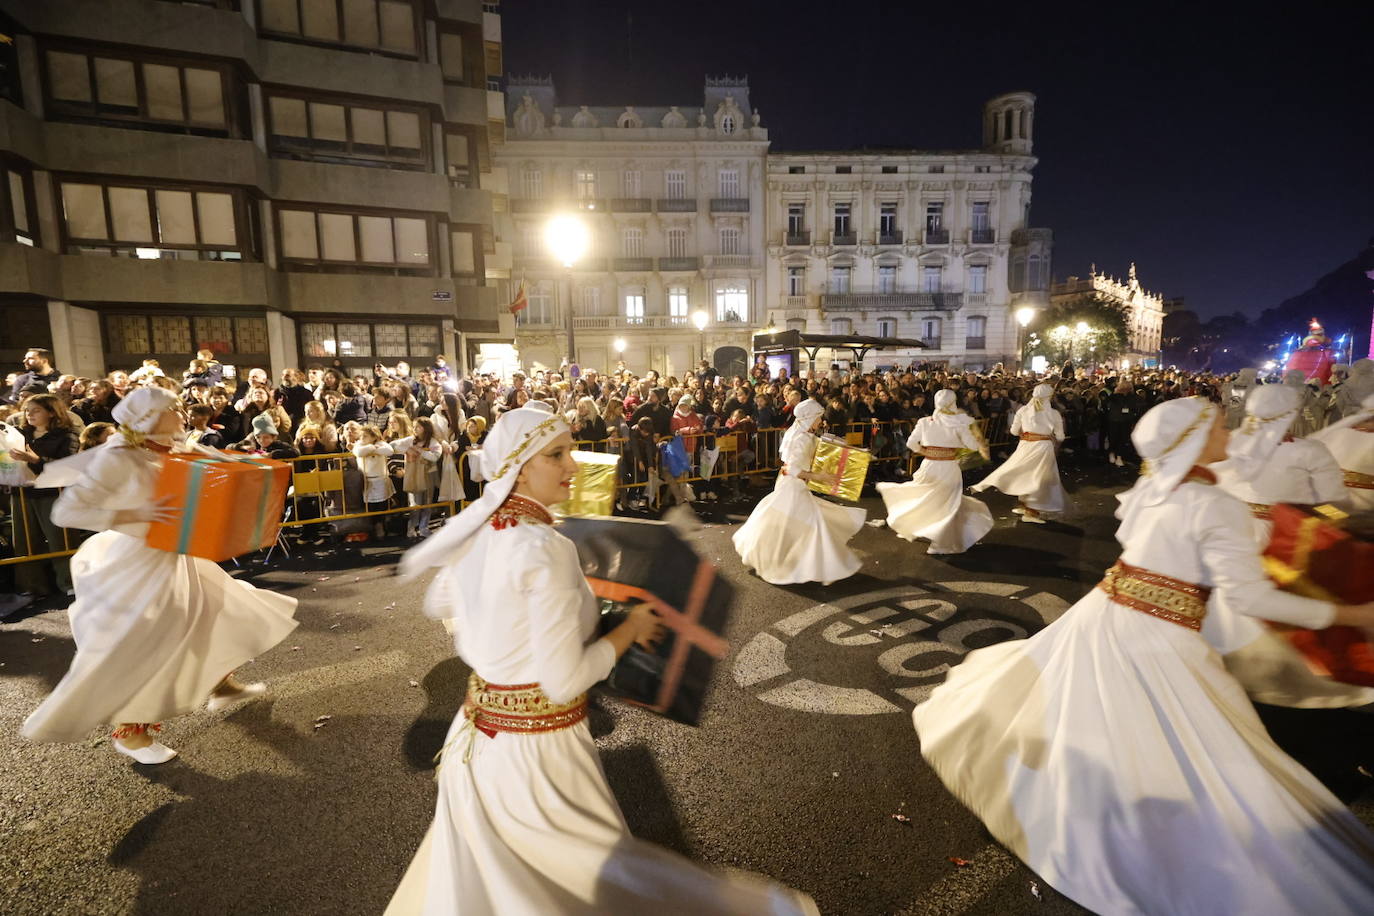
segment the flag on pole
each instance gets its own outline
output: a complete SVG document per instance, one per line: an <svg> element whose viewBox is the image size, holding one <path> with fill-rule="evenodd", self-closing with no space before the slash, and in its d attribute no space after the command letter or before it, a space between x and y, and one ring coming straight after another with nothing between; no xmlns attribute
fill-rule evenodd
<svg viewBox="0 0 1374 916"><path fill-rule="evenodd" d="M510 313L514 314L528 307L529 302L526 291L525 281L522 279L518 287L515 298L509 306Z"/></svg>

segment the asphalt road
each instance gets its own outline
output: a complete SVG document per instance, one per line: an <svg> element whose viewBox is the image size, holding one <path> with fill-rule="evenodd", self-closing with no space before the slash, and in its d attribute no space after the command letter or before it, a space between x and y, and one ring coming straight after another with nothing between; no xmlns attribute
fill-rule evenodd
<svg viewBox="0 0 1374 916"><path fill-rule="evenodd" d="M865 528L853 542L866 561L860 574L834 586L773 587L744 572L728 540L749 505L697 506L703 526L689 536L740 589L728 635L734 655L717 667L707 714L695 730L608 700L597 702L591 721L609 778L634 832L706 863L761 872L813 894L825 914L1053 914L1081 912L1004 851L942 786L920 757L909 710L968 649L1033 632L1087 591L1116 556L1110 498L1129 480L1102 471L1068 475L1073 511L1045 526L1017 525L1007 498L989 495L998 527L962 557L931 557L882 528ZM453 656L443 629L417 612L420 586L400 584L390 575L398 550L380 547L307 555L245 573L255 582L299 597L298 630L242 672L272 685L271 698L221 714L199 713L168 722L163 738L183 756L159 768L134 766L94 733L86 744L34 746L17 737L19 725L62 675L74 650L64 612L52 610L0 624L0 911L10 914L380 914L431 817L435 792L430 761L460 703L467 671ZM1355 804L1368 823L1371 791ZM871 517L881 517L880 502L865 500Z"/></svg>

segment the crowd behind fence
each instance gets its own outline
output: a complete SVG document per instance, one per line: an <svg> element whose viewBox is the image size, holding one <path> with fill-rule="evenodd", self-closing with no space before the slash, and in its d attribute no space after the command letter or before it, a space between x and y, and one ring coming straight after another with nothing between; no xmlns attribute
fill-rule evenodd
<svg viewBox="0 0 1374 916"><path fill-rule="evenodd" d="M473 472L475 450L452 456L463 496L409 505L399 492L379 508L364 499L365 479L352 452L285 458L294 467L278 547L289 554L293 541L329 539L341 542L370 540L387 534L387 524L427 508L437 515L457 513L480 494L482 485ZM722 430L683 435L690 461L688 472L675 478L665 472L655 447L643 463L633 456L630 440L617 437L575 443L576 449L621 455L616 502L616 512L654 511L670 500L736 498L751 479L765 481L779 469L779 448L785 428L772 427L758 430ZM91 533L74 529L45 530L30 487L10 487L5 507L8 548L0 559L0 567L49 561L62 565ZM917 458L905 445L915 421L870 421L828 431L872 452L869 478L896 479L915 470ZM1005 448L1011 444L1005 415L976 421L992 449ZM660 444L674 437L659 437Z"/></svg>

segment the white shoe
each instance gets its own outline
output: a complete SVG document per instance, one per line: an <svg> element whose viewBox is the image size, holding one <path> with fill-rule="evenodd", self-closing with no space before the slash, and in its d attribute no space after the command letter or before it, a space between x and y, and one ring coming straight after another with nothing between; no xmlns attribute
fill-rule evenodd
<svg viewBox="0 0 1374 916"><path fill-rule="evenodd" d="M1024 507L1018 506L1011 509L1014 514L1021 515L1025 515L1026 511Z"/></svg>
<svg viewBox="0 0 1374 916"><path fill-rule="evenodd" d="M230 694L212 695L207 704L207 709L211 712L216 712L240 701L255 699L267 694L267 687L263 682L244 685L238 690Z"/></svg>
<svg viewBox="0 0 1374 916"><path fill-rule="evenodd" d="M177 752L157 741L141 748L131 748L120 739L114 737L111 742L115 750L131 758L138 763L146 765L156 765L169 761L177 756Z"/></svg>
<svg viewBox="0 0 1374 916"><path fill-rule="evenodd" d="M1044 519L1037 515L1032 515L1026 514L1021 517L1021 521L1025 523L1038 524L1042 525L1046 523Z"/></svg>

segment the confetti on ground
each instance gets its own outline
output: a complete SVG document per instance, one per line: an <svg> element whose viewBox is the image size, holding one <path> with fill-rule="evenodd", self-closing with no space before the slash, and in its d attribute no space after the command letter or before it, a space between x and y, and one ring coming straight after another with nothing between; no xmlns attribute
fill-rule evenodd
<svg viewBox="0 0 1374 916"><path fill-rule="evenodd" d="M327 581L332 577L326 576L319 576L321 577L317 577L317 581Z"/></svg>
<svg viewBox="0 0 1374 916"><path fill-rule="evenodd" d="M420 686L420 683L414 679L409 679L409 687L416 688Z"/></svg>
<svg viewBox="0 0 1374 916"><path fill-rule="evenodd" d="M910 825L911 821L910 817L904 814L899 813L891 815L892 819L898 822L906 825Z"/></svg>
<svg viewBox="0 0 1374 916"><path fill-rule="evenodd" d="M336 623L331 625L330 625L329 629L332 630L338 629L341 625L342 624Z"/></svg>
<svg viewBox="0 0 1374 916"><path fill-rule="evenodd" d="M353 648L354 651L361 651L363 647L359 645L355 645Z"/></svg>
<svg viewBox="0 0 1374 916"><path fill-rule="evenodd" d="M966 867L972 864L971 861L958 857L950 856L952 857L947 857L948 861L959 867Z"/></svg>
<svg viewBox="0 0 1374 916"><path fill-rule="evenodd" d="M313 722L313 727L317 730L324 726L329 721L333 718L331 715L321 715Z"/></svg>
<svg viewBox="0 0 1374 916"><path fill-rule="evenodd" d="M1032 881L1030 884L1030 891L1033 897L1038 901L1043 900L1043 895L1037 882Z"/></svg>
<svg viewBox="0 0 1374 916"><path fill-rule="evenodd" d="M298 646L292 646L290 650L294 652L301 651L301 646L296 645Z"/></svg>

